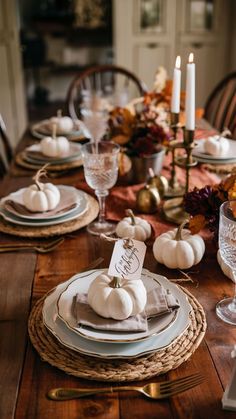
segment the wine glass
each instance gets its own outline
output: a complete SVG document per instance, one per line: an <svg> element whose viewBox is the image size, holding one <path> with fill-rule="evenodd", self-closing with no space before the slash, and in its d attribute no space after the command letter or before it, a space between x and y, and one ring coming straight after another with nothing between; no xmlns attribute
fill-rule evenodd
<svg viewBox="0 0 236 419"><path fill-rule="evenodd" d="M104 99L101 91L94 92L88 91L83 91L83 100L81 104L81 108L80 110L83 122L89 134L89 136L93 142L97 142L101 140L105 133L107 128L108 108L105 106Z"/></svg>
<svg viewBox="0 0 236 419"><path fill-rule="evenodd" d="M236 325L236 218L233 214L232 209L236 207L236 199L231 201L227 201L222 204L220 208L219 236L219 248L222 259L227 265L231 268L235 284L235 290L234 297L225 298L219 302L216 306L216 312L218 316L224 321L232 325Z"/></svg>
<svg viewBox="0 0 236 419"><path fill-rule="evenodd" d="M88 185L94 190L99 202L99 216L98 220L88 225L87 229L90 233L98 235L102 233L106 234L110 234L114 232L116 228L116 224L105 220L105 201L106 197L109 193L108 190L114 186L117 180L118 174L118 155L120 148L118 145L109 141L101 141L95 144L93 143L87 143L82 146L82 154L85 178Z"/></svg>

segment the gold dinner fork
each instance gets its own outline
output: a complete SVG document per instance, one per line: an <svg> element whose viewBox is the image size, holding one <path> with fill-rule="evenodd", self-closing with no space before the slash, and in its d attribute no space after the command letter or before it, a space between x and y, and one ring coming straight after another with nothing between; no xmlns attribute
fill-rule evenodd
<svg viewBox="0 0 236 419"><path fill-rule="evenodd" d="M38 244L24 243L4 244L0 244L0 253L12 252L13 251L33 250L38 252L39 253L46 253L50 252L60 245L64 240L64 238L58 238L55 240L53 240L48 243L44 244Z"/></svg>
<svg viewBox="0 0 236 419"><path fill-rule="evenodd" d="M47 397L53 400L60 401L74 399L88 396L100 393L112 393L118 391L137 391L141 393L149 398L154 399L162 399L167 398L179 393L183 392L196 386L202 383L205 378L199 373L195 373L195 374L174 380L167 381L158 383L158 382L150 383L144 386L120 386L116 387L96 388L88 389L90 388L56 388L52 389L47 393Z"/></svg>

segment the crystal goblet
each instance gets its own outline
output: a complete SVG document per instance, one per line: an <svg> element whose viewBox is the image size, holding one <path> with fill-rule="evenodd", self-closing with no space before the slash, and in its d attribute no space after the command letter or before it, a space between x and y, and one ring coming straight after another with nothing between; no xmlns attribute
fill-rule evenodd
<svg viewBox="0 0 236 419"><path fill-rule="evenodd" d="M105 200L108 194L109 189L115 185L118 175L118 155L120 148L117 144L107 141L101 141L97 143L87 143L82 146L82 154L85 178L88 185L94 190L99 202L99 216L98 220L88 225L87 230L92 234L100 235L101 233L110 234L114 232L116 228L116 224L105 220Z"/></svg>
<svg viewBox="0 0 236 419"><path fill-rule="evenodd" d="M222 204L220 208L219 235L219 246L220 254L224 262L231 268L235 284L235 290L234 297L226 298L217 303L216 308L216 312L218 316L224 321L232 325L236 325L236 218L232 212L232 208L236 206L236 200L227 201Z"/></svg>

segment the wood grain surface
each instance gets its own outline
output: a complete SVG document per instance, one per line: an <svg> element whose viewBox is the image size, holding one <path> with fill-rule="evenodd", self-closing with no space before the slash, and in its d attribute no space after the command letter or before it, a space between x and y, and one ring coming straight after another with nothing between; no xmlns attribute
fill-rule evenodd
<svg viewBox="0 0 236 419"><path fill-rule="evenodd" d="M27 321L31 305L48 291L61 282L66 280L100 256L105 257L101 267L107 267L112 253L113 244L102 241L95 237L88 235L85 228L67 235L62 245L50 253L41 255L31 251L25 251L21 253L5 253L0 256L0 419L8 419L14 417L18 419L47 419L54 418L73 419L77 418L116 419L143 419L149 418L168 419L185 418L204 419L208 418L221 419L235 418L235 413L222 410L221 400L225 387L229 381L233 366L233 361L230 356L233 346L236 342L236 328L225 324L215 316L215 303L225 295L232 295L234 288L232 281L225 277L216 261L216 245L209 239L206 243L206 252L201 262L188 271L193 281L182 283L201 303L206 313L208 325L206 335L200 346L188 361L166 375L156 377L156 381L178 378L199 371L207 377L204 383L182 394L163 401L152 401L135 392L122 392L111 394L102 394L74 401L56 402L46 399L46 392L53 387L85 387L103 386L104 383L87 381L70 376L42 361L27 338ZM154 261L150 245L145 260L145 267L170 279L183 277L181 272L168 269ZM1 196L29 183L31 178L16 176L13 171L13 177L10 173L0 185ZM78 180L83 178L83 171L79 170L54 181L58 183L75 185ZM13 242L27 239L7 236L1 233L0 242ZM27 133L20 147L33 141Z"/></svg>

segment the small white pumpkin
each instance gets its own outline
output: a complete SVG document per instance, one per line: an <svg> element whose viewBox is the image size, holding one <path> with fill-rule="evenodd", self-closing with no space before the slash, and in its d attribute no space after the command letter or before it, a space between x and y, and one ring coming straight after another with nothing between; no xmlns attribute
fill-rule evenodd
<svg viewBox="0 0 236 419"><path fill-rule="evenodd" d="M206 139L204 145L205 152L213 156L219 157L223 156L228 152L229 148L229 143L228 139L219 135L214 135L216 136L211 136Z"/></svg>
<svg viewBox="0 0 236 419"><path fill-rule="evenodd" d="M186 223L186 221L180 225L178 229L174 229L162 234L155 239L153 246L153 253L156 260L169 268L176 269L187 269L200 262L204 254L205 250L205 244L201 236L197 234L191 235L190 231L183 228Z"/></svg>
<svg viewBox="0 0 236 419"><path fill-rule="evenodd" d="M232 274L232 269L224 262L220 254L220 252L218 249L217 256L217 260L220 266L223 273L234 282L235 282L233 272Z"/></svg>
<svg viewBox="0 0 236 419"><path fill-rule="evenodd" d="M145 307L147 299L147 294L146 289L141 279L134 280L122 279L115 277L112 279L105 273L101 273L90 285L88 292L88 303L96 313L105 318L112 318L118 320L123 320L131 316L141 313Z"/></svg>
<svg viewBox="0 0 236 419"><path fill-rule="evenodd" d="M62 116L62 111L60 110L57 111L57 116L55 117L50 118L50 122L52 127L55 123L56 125L56 126L58 134L66 134L70 133L73 129L74 125L73 121L70 117L66 116Z"/></svg>
<svg viewBox="0 0 236 419"><path fill-rule="evenodd" d="M56 124L54 124L52 128L52 137L45 137L41 140L40 145L41 150L44 155L51 157L64 157L68 155L70 150L70 144L67 138L62 136L57 137L56 134Z"/></svg>
<svg viewBox="0 0 236 419"><path fill-rule="evenodd" d="M26 188L23 193L23 201L26 208L33 212L42 212L54 209L58 205L60 201L60 192L58 188L54 185L50 183L42 183L38 180L45 174L45 166L38 171L33 179L36 183Z"/></svg>
<svg viewBox="0 0 236 419"><path fill-rule="evenodd" d="M117 236L123 238L132 238L137 240L144 241L150 237L151 235L151 227L149 223L145 220L139 217L135 217L132 211L133 210L128 209L126 212L128 216L123 219L117 224L116 231Z"/></svg>

